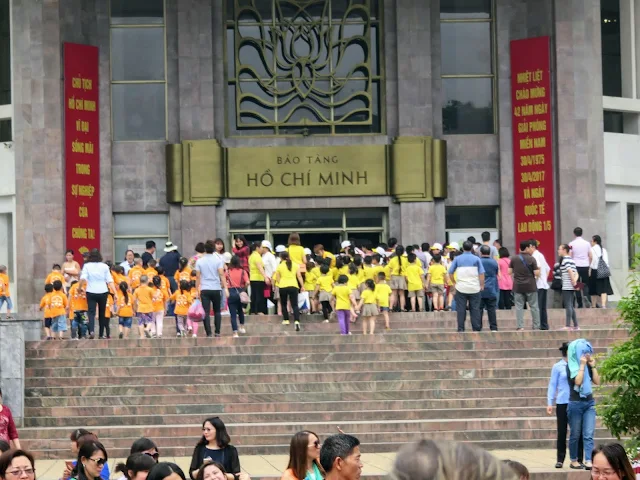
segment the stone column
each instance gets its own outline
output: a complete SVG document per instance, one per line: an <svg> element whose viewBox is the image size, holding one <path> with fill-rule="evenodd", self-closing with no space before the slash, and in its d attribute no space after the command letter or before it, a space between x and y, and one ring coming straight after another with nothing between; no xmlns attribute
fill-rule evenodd
<svg viewBox="0 0 640 480"><path fill-rule="evenodd" d="M432 51L432 18L438 19L440 9L434 9L430 2L417 2L413 0L396 0L395 5L396 15L397 81L397 103L398 107L397 130L399 136L430 136L434 134L433 120L434 116L432 93L432 56L440 53ZM409 202L400 204L400 232L389 232L398 238L402 244L419 244L430 238L435 238L436 224L435 204L431 202Z"/></svg>
<svg viewBox="0 0 640 480"><path fill-rule="evenodd" d="M25 316L36 315L44 279L52 262L61 262L65 247L63 141L61 35L60 2L56 0L44 2L27 2L12 0L12 55L14 122L14 139L16 174L16 230L17 270L20 274L17 279L17 286L20 312Z"/></svg>
<svg viewBox="0 0 640 480"><path fill-rule="evenodd" d="M0 321L0 388L2 389L3 401L11 410L12 414L17 425L21 426L24 418L25 354L25 338L23 329L20 323Z"/></svg>
<svg viewBox="0 0 640 480"><path fill-rule="evenodd" d="M214 62L223 62L223 58L216 53L223 53L221 48L217 49L214 60L213 23L221 23L222 7L221 2L209 0L180 0L177 7L178 23L178 73L179 95L179 133L180 141L210 139L214 139ZM216 237L216 206L181 206L182 251L190 253L197 242Z"/></svg>
<svg viewBox="0 0 640 480"><path fill-rule="evenodd" d="M605 196L602 92L600 0L555 0L555 45L556 67L558 156L556 165L558 190L557 200L558 208L558 226L559 238L565 241L572 238L572 229L577 226L582 227L586 237L596 233L605 234Z"/></svg>

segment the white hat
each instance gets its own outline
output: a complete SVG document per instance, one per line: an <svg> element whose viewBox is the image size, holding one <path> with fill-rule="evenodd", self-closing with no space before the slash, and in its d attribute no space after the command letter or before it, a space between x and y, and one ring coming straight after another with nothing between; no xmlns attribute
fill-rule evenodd
<svg viewBox="0 0 640 480"><path fill-rule="evenodd" d="M222 255L223 262L227 264L231 262L232 256L233 255L229 252L224 252Z"/></svg>
<svg viewBox="0 0 640 480"><path fill-rule="evenodd" d="M272 244L267 240L263 240L261 244L262 247L265 247L269 249L269 251L272 251Z"/></svg>
<svg viewBox="0 0 640 480"><path fill-rule="evenodd" d="M347 240L346 240L341 243L341 249L346 249L347 247L351 247L351 242Z"/></svg>
<svg viewBox="0 0 640 480"><path fill-rule="evenodd" d="M281 253L286 251L286 247L283 245L277 245L275 251L277 253Z"/></svg>
<svg viewBox="0 0 640 480"><path fill-rule="evenodd" d="M375 251L377 253L382 257L384 257L386 256L386 252L383 247L380 247L380 246L376 248Z"/></svg>
<svg viewBox="0 0 640 480"><path fill-rule="evenodd" d="M310 249L308 248L304 248L304 255L312 255L312 253Z"/></svg>
<svg viewBox="0 0 640 480"><path fill-rule="evenodd" d="M167 241L165 244L164 252L168 252L177 251L178 249L178 247L174 245L173 244L171 241Z"/></svg>
<svg viewBox="0 0 640 480"><path fill-rule="evenodd" d="M459 244L456 242L451 242L448 246L447 248L455 250L459 250Z"/></svg>
<svg viewBox="0 0 640 480"><path fill-rule="evenodd" d="M439 243L434 243L432 247L431 245L431 250L442 250L443 248L441 244Z"/></svg>

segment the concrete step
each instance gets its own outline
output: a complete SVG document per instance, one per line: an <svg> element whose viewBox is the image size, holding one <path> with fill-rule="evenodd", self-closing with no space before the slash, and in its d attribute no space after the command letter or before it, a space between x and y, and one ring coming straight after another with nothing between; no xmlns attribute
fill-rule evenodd
<svg viewBox="0 0 640 480"><path fill-rule="evenodd" d="M29 378L28 386L58 386L66 384L57 381L70 379L89 381L84 385L114 385L122 383L157 384L160 380L172 384L179 383L181 377L185 383L201 383L203 377L215 375L217 380L223 383L229 382L231 378L251 375L262 381L268 381L268 375L279 375L279 381L286 381L288 375L298 374L305 375L304 380L309 381L314 378L312 374L329 375L347 372L352 373L354 368L362 368L363 363L358 361L344 362L328 361L321 363L247 364L238 363L234 365L144 366L120 367L66 367L26 369L26 374ZM533 376L540 373L540 358L481 359L475 360L470 359L458 360L448 359L391 361L393 357L367 362L364 372L376 372L429 371L430 378L440 378L457 373L466 375L468 370L481 371L493 378L494 374L509 377L519 372L524 376Z"/></svg>
<svg viewBox="0 0 640 480"><path fill-rule="evenodd" d="M106 406L99 400L90 406L25 407L25 417L72 417L93 416L98 417L146 415L151 411L156 415L199 415L203 417L233 413L278 413L301 412L324 412L396 410L431 409L463 409L486 408L541 407L545 405L546 397L523 398L512 397L453 399L410 400L338 401L328 402L324 400L303 402L238 403L173 403L161 404L165 396L159 396L157 404L147 405L118 405ZM186 402L190 402L192 398L181 399ZM201 398L195 396L192 400Z"/></svg>
<svg viewBox="0 0 640 480"><path fill-rule="evenodd" d="M332 362L341 363L356 362L367 364L383 361L393 361L397 362L426 360L437 361L450 361L502 359L506 360L522 358L523 353L521 349L503 349L473 350L438 350L424 351L420 350L394 351L391 356L388 352L363 352L353 353L349 352L317 353L297 353L227 354L192 356L181 357L175 356L104 357L99 360L102 367L165 367L219 365L260 365L264 366L276 364L289 365L293 364L297 365L318 364L322 362ZM93 367L97 364L94 358L31 358L26 360L27 373L38 373L32 369L82 368ZM531 348L526 350L526 358L546 361L559 355L558 347L550 348ZM594 347L597 354L607 353L608 343L606 347Z"/></svg>
<svg viewBox="0 0 640 480"><path fill-rule="evenodd" d="M616 340L627 339L627 330L610 328L587 331L546 331L457 333L393 332L371 336L355 335L348 336L295 334L271 336L243 336L239 338L224 337L218 338L170 338L152 339L57 341L27 343L26 355L28 359L47 358L81 358L169 356L193 356L237 353L241 354L286 353L315 353L327 351L333 353L366 351L370 353L392 350L405 351L413 346L421 346L413 350L465 350L549 348L549 342L560 343L586 337L597 347L606 347Z"/></svg>

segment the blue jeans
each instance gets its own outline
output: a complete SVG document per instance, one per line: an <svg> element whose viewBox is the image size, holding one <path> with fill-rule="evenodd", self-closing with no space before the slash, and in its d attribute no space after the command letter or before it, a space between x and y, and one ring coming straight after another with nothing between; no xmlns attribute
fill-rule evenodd
<svg viewBox="0 0 640 480"><path fill-rule="evenodd" d="M13 305L12 302L11 297L6 296L2 295L4 296L0 296L0 311L5 303L6 303L7 307L7 311L9 311L13 309Z"/></svg>
<svg viewBox="0 0 640 480"><path fill-rule="evenodd" d="M570 401L568 407L569 426L571 431L569 445L570 458L573 463L578 460L578 445L580 436L582 435L584 447L584 454L585 462L591 462L594 443L593 438L595 427L596 413L595 402L593 399L588 401Z"/></svg>
<svg viewBox="0 0 640 480"><path fill-rule="evenodd" d="M228 307L230 314L230 318L233 332L238 332L237 318L239 317L241 327L244 326L245 319L244 315L243 306L240 300L239 291L238 289L232 288L229 291Z"/></svg>

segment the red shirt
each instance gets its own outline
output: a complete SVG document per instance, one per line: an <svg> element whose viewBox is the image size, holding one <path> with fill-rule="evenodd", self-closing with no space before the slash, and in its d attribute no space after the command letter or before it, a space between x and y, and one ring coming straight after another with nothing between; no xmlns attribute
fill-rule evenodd
<svg viewBox="0 0 640 480"><path fill-rule="evenodd" d="M18 433L10 410L7 406L3 405L0 414L0 438L8 443L13 440L18 438Z"/></svg>
<svg viewBox="0 0 640 480"><path fill-rule="evenodd" d="M251 253L248 246L244 246L239 249L234 246L233 248L233 252L239 259L242 267L245 271L249 272L249 266L248 262L250 253Z"/></svg>

